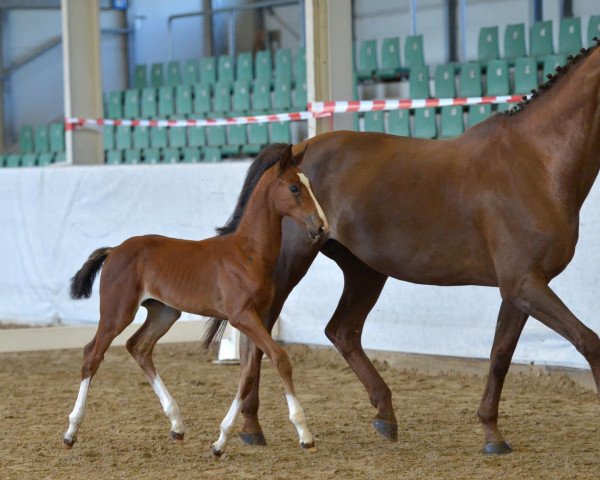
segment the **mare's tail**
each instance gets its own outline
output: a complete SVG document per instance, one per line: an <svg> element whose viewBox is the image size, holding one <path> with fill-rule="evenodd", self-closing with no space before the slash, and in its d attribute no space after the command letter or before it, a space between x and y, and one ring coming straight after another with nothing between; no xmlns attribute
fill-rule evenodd
<svg viewBox="0 0 600 480"><path fill-rule="evenodd" d="M71 280L70 295L72 299L77 299L88 298L91 296L92 286L95 278L102 265L112 249L109 247L104 247L94 251L80 269L73 277Z"/></svg>
<svg viewBox="0 0 600 480"><path fill-rule="evenodd" d="M245 180L234 211L225 225L216 229L219 235L225 235L234 232L237 228L252 192L258 183L264 172L278 162L289 145L282 143L276 143L265 147L255 159L252 163L247 172ZM227 320L215 318L211 318L204 333L202 343L204 349L208 349L211 344L219 345L226 326Z"/></svg>

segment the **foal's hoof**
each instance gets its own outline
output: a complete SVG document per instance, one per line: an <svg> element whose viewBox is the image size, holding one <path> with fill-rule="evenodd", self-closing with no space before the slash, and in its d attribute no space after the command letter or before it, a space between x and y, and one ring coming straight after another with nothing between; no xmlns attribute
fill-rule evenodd
<svg viewBox="0 0 600 480"><path fill-rule="evenodd" d="M178 432L171 431L171 437L174 442L178 444L183 444L184 442L184 433L176 433Z"/></svg>
<svg viewBox="0 0 600 480"><path fill-rule="evenodd" d="M315 446L314 442L308 443L300 442L300 445L303 450L309 453L315 453L317 450Z"/></svg>
<svg viewBox="0 0 600 480"><path fill-rule="evenodd" d="M512 449L508 443L504 441L498 442L488 442L483 448L483 453L486 455L502 455L511 453Z"/></svg>
<svg viewBox="0 0 600 480"><path fill-rule="evenodd" d="M211 453L212 457L216 460L219 460L221 457L223 453L214 445L212 445L211 449Z"/></svg>
<svg viewBox="0 0 600 480"><path fill-rule="evenodd" d="M69 439L65 437L63 437L62 442L63 447L68 450L70 450L73 446L75 442L75 438L71 439Z"/></svg>
<svg viewBox="0 0 600 480"><path fill-rule="evenodd" d="M263 432L254 433L250 433L240 432L239 435L244 445L255 446L266 446L267 444L266 440L264 436Z"/></svg>
<svg viewBox="0 0 600 480"><path fill-rule="evenodd" d="M375 419L373 422L373 426L379 435L385 439L394 442L398 441L398 425L394 423L391 423L381 419Z"/></svg>

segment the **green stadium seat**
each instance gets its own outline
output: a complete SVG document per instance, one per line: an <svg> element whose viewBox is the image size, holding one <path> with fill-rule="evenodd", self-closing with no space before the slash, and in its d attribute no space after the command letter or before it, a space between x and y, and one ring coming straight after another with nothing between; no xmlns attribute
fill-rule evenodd
<svg viewBox="0 0 600 480"><path fill-rule="evenodd" d="M46 153L43 153L39 154L38 159L38 165L41 166L46 166L52 164L54 160L54 153L50 152Z"/></svg>
<svg viewBox="0 0 600 480"><path fill-rule="evenodd" d="M587 36L587 45L595 45L594 37L600 38L600 15L592 15L589 19L588 25Z"/></svg>
<svg viewBox="0 0 600 480"><path fill-rule="evenodd" d="M115 139L114 126L110 125L103 125L103 149L108 151L109 150L113 150L115 147Z"/></svg>
<svg viewBox="0 0 600 480"><path fill-rule="evenodd" d="M206 127L188 127L188 145L191 147L202 147L206 145Z"/></svg>
<svg viewBox="0 0 600 480"><path fill-rule="evenodd" d="M127 126L120 125L116 127L116 150L124 150L132 148L132 134L131 127Z"/></svg>
<svg viewBox="0 0 600 480"><path fill-rule="evenodd" d="M414 36L408 36L405 42L404 59L405 57L405 67L409 68L425 66L423 39L423 35L418 35Z"/></svg>
<svg viewBox="0 0 600 480"><path fill-rule="evenodd" d="M244 52L239 54L237 58L236 73L236 78L238 81L243 80L251 83L254 77L253 68L253 58L252 53L248 52Z"/></svg>
<svg viewBox="0 0 600 480"><path fill-rule="evenodd" d="M146 119L149 118L156 118L158 110L156 91L156 88L147 88L142 90L141 103L141 117Z"/></svg>
<svg viewBox="0 0 600 480"><path fill-rule="evenodd" d="M383 80L390 80L399 78L400 75L407 73L407 70L401 67L399 46L400 42L398 37L386 38L382 41L381 52L381 66L376 73L377 77Z"/></svg>
<svg viewBox="0 0 600 480"><path fill-rule="evenodd" d="M182 78L182 84L186 86L193 86L200 81L200 61L196 59L186 60L183 67Z"/></svg>
<svg viewBox="0 0 600 480"><path fill-rule="evenodd" d="M565 55L549 55L544 58L543 69L543 76L545 79L548 74L556 74L555 70L557 66L561 66L566 63L567 59Z"/></svg>
<svg viewBox="0 0 600 480"><path fill-rule="evenodd" d="M105 162L108 164L118 164L122 163L123 157L123 151L121 150L107 150L106 153L106 157Z"/></svg>
<svg viewBox="0 0 600 480"><path fill-rule="evenodd" d="M129 164L137 164L141 163L142 158L142 154L141 150L137 149L129 149L131 150L126 150L124 153L124 163Z"/></svg>
<svg viewBox="0 0 600 480"><path fill-rule="evenodd" d="M64 129L64 123L53 123L49 125L50 147L50 152L60 152L65 150Z"/></svg>
<svg viewBox="0 0 600 480"><path fill-rule="evenodd" d="M158 101L158 114L160 118L169 118L174 116L175 110L175 105L173 93L173 87L168 86L159 88L158 93L159 98Z"/></svg>
<svg viewBox="0 0 600 480"><path fill-rule="evenodd" d="M446 106L441 108L440 138L450 138L458 136L464 132L463 110L462 106Z"/></svg>
<svg viewBox="0 0 600 480"><path fill-rule="evenodd" d="M356 76L359 81L373 78L374 75L378 68L377 59L377 55L376 40L366 40L361 42L360 47L360 53L356 72Z"/></svg>
<svg viewBox="0 0 600 480"><path fill-rule="evenodd" d="M251 111L251 97L250 93L249 84L246 80L239 80L235 82L234 87L232 99L232 114L236 116L243 116L247 114Z"/></svg>
<svg viewBox="0 0 600 480"><path fill-rule="evenodd" d="M201 152L200 148L196 147L186 147L183 151L183 162L186 163L197 163L201 161Z"/></svg>
<svg viewBox="0 0 600 480"><path fill-rule="evenodd" d="M212 126L206 127L207 145L209 147L221 147L227 144L226 136L226 131L225 126L219 125L217 126Z"/></svg>
<svg viewBox="0 0 600 480"><path fill-rule="evenodd" d="M290 85L292 81L292 57L291 50L287 49L278 49L275 53L275 81L285 81Z"/></svg>
<svg viewBox="0 0 600 480"><path fill-rule="evenodd" d="M491 115L491 104L481 104L479 105L470 105L468 112L468 126L469 128L486 119Z"/></svg>
<svg viewBox="0 0 600 480"><path fill-rule="evenodd" d="M284 143L288 144L291 143L291 127L290 122L272 122L271 125L270 143Z"/></svg>
<svg viewBox="0 0 600 480"><path fill-rule="evenodd" d="M185 147L187 143L185 127L171 127L168 132L169 142L169 147L181 148Z"/></svg>
<svg viewBox="0 0 600 480"><path fill-rule="evenodd" d="M410 137L410 111L402 109L403 110L393 110L389 112L388 117L388 128L387 133L394 135Z"/></svg>
<svg viewBox="0 0 600 480"><path fill-rule="evenodd" d="M216 57L204 57L200 59L200 83L207 85L214 85L217 81Z"/></svg>
<svg viewBox="0 0 600 480"><path fill-rule="evenodd" d="M490 60L499 58L499 50L498 29L497 25L492 27L482 27L479 32L478 53L478 60L485 62Z"/></svg>
<svg viewBox="0 0 600 480"><path fill-rule="evenodd" d="M0 154L0 168L2 168L6 167L6 155Z"/></svg>
<svg viewBox="0 0 600 480"><path fill-rule="evenodd" d="M192 87L188 85L178 85L175 90L176 94L175 103L176 113L178 117L183 117L185 118L192 114L193 109L192 100Z"/></svg>
<svg viewBox="0 0 600 480"><path fill-rule="evenodd" d="M306 49L303 47L299 47L296 52L294 63L294 68L295 82L306 82L306 73L307 69L306 64Z"/></svg>
<svg viewBox="0 0 600 480"><path fill-rule="evenodd" d="M150 143L151 147L156 149L161 148L165 148L168 146L168 142L167 127L151 127L150 130Z"/></svg>
<svg viewBox="0 0 600 480"><path fill-rule="evenodd" d="M501 59L489 60L487 64L486 85L486 95L491 96L508 95L510 92L509 69L507 60Z"/></svg>
<svg viewBox="0 0 600 480"><path fill-rule="evenodd" d="M37 125L34 130L34 151L37 153L46 153L50 151L49 146L49 142L48 127L45 125Z"/></svg>
<svg viewBox="0 0 600 480"><path fill-rule="evenodd" d="M66 153L64 151L56 153L54 161L54 163L58 164L65 163L66 161Z"/></svg>
<svg viewBox="0 0 600 480"><path fill-rule="evenodd" d="M9 168L15 167L19 167L21 164L21 156L18 154L10 154L5 158L5 163L6 167L11 167Z"/></svg>
<svg viewBox="0 0 600 480"><path fill-rule="evenodd" d="M281 79L276 80L274 85L273 106L274 112L277 113L290 111L292 106L290 79L283 79L279 78Z"/></svg>
<svg viewBox="0 0 600 480"><path fill-rule="evenodd" d="M107 99L108 118L113 119L119 119L123 118L123 92L119 91L114 91L112 92L108 92Z"/></svg>
<svg viewBox="0 0 600 480"><path fill-rule="evenodd" d="M530 32L530 55L537 58L538 62L543 60L543 58L554 53L553 44L553 38L552 21L536 21L531 25Z"/></svg>
<svg viewBox="0 0 600 480"><path fill-rule="evenodd" d="M234 80L234 72L233 57L228 55L222 55L218 57L218 82L223 84L224 83L233 84Z"/></svg>
<svg viewBox="0 0 600 480"><path fill-rule="evenodd" d="M435 94L436 98L452 98L456 97L455 70L455 66L451 64L443 64L437 66L435 72Z"/></svg>
<svg viewBox="0 0 600 480"><path fill-rule="evenodd" d="M178 163L180 162L181 156L179 148L178 148L168 147L170 148L166 148L162 149L162 162L165 163Z"/></svg>
<svg viewBox="0 0 600 480"><path fill-rule="evenodd" d="M301 81L297 81L295 89L293 93L293 102L292 104L293 110L304 111L307 109L307 84L306 80Z"/></svg>
<svg viewBox="0 0 600 480"><path fill-rule="evenodd" d="M415 110L414 119L414 126L413 137L422 138L435 138L437 135L437 130L436 113L435 108L420 108Z"/></svg>
<svg viewBox="0 0 600 480"><path fill-rule="evenodd" d="M181 83L180 62L176 61L172 61L167 64L167 73L166 86L175 87Z"/></svg>
<svg viewBox="0 0 600 480"><path fill-rule="evenodd" d="M221 149L218 147L208 147L204 149L203 161L210 163L220 162L222 160Z"/></svg>
<svg viewBox="0 0 600 480"><path fill-rule="evenodd" d="M140 114L140 90L134 89L126 90L124 94L123 117L125 118L132 119L139 118Z"/></svg>
<svg viewBox="0 0 600 480"><path fill-rule="evenodd" d="M558 53L565 55L573 54L573 55L577 54L582 47L581 20L578 16L574 18L564 18L560 20L559 35L559 44Z"/></svg>
<svg viewBox="0 0 600 480"><path fill-rule="evenodd" d="M471 62L467 63L460 64L460 70L459 97L477 97L482 96L483 92L481 72L481 65L477 62Z"/></svg>
<svg viewBox="0 0 600 480"><path fill-rule="evenodd" d="M150 132L149 127L143 126L137 126L133 128L133 148L140 150L145 149L150 147Z"/></svg>
<svg viewBox="0 0 600 480"><path fill-rule="evenodd" d="M222 147L222 154L226 156L231 156L238 155L240 151L241 147L247 143L246 125L231 125L227 127L228 133L228 140L227 145Z"/></svg>
<svg viewBox="0 0 600 480"><path fill-rule="evenodd" d="M410 71L409 78L409 82L410 98L415 99L424 99L429 98L430 94L429 85L429 70L427 66L413 66Z"/></svg>
<svg viewBox="0 0 600 480"><path fill-rule="evenodd" d="M254 114L259 114L268 112L271 109L270 82L265 80L260 80L258 79L253 82L252 103L252 109Z"/></svg>
<svg viewBox="0 0 600 480"><path fill-rule="evenodd" d="M231 84L227 82L219 82L215 85L215 89L213 99L213 112L218 115L227 115L231 109Z"/></svg>
<svg viewBox="0 0 600 480"><path fill-rule="evenodd" d="M159 163L161 159L160 150L157 148L148 148L150 149L145 149L143 152L143 163L150 164L155 164Z"/></svg>
<svg viewBox="0 0 600 480"><path fill-rule="evenodd" d="M37 166L37 154L35 153L29 153L21 156L21 166L24 167L32 167Z"/></svg>
<svg viewBox="0 0 600 480"><path fill-rule="evenodd" d="M150 86L153 87L158 88L163 86L165 82L164 81L164 75L163 70L164 68L162 63L153 63L151 66L151 71Z"/></svg>
<svg viewBox="0 0 600 480"><path fill-rule="evenodd" d="M20 128L19 133L19 145L21 154L29 153L33 153L34 149L34 142L33 138L34 136L33 131L33 127L30 125L25 125Z"/></svg>
<svg viewBox="0 0 600 480"><path fill-rule="evenodd" d="M520 23L518 24L510 24L506 26L504 37L504 57L508 60L510 64L514 64L514 61L518 58L527 56L525 38L525 23Z"/></svg>
<svg viewBox="0 0 600 480"><path fill-rule="evenodd" d="M147 65L143 64L139 64L135 66L135 67L133 88L138 89L143 89L148 87L147 74Z"/></svg>
<svg viewBox="0 0 600 480"><path fill-rule="evenodd" d="M384 123L384 115L383 111L370 111L364 113L364 132L378 132L382 133L385 132Z"/></svg>
<svg viewBox="0 0 600 480"><path fill-rule="evenodd" d="M255 57L255 78L258 80L263 80L267 82L271 83L272 77L272 69L271 52L267 50L257 51Z"/></svg>
<svg viewBox="0 0 600 480"><path fill-rule="evenodd" d="M505 112L511 109L513 105L514 104L506 103L500 103L495 106L495 111L499 113Z"/></svg>
<svg viewBox="0 0 600 480"><path fill-rule="evenodd" d="M521 57L516 59L514 70L514 76L515 84L514 93L523 95L524 94L528 94L532 89L536 89L539 85L537 64L537 60L533 57Z"/></svg>
<svg viewBox="0 0 600 480"><path fill-rule="evenodd" d="M194 91L193 110L196 116L204 117L208 115L212 110L211 99L210 86L202 84L197 84L193 86Z"/></svg>
<svg viewBox="0 0 600 480"><path fill-rule="evenodd" d="M257 155L269 142L268 126L265 122L260 124L250 124L248 132L248 143L242 147L242 153L249 155Z"/></svg>

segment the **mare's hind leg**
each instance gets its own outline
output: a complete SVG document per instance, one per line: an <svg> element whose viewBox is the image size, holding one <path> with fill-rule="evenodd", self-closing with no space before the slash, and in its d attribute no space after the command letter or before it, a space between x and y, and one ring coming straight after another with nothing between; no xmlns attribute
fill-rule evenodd
<svg viewBox="0 0 600 480"><path fill-rule="evenodd" d="M152 387L159 399L162 407L171 424L171 435L173 440L179 443L183 442L185 429L180 416L179 407L168 391L157 372L152 359L153 348L157 342L170 328L181 315L180 311L154 300L147 300L144 305L148 312L146 320L140 328L126 343L126 348L140 366L147 376Z"/></svg>
<svg viewBox="0 0 600 480"><path fill-rule="evenodd" d="M499 403L504 380L509 368L514 351L528 316L515 306L503 300L499 313L490 359L490 369L482 400L477 413L484 429L486 441L483 451L486 454L506 454L512 451L511 447L506 443L502 434L497 425Z"/></svg>

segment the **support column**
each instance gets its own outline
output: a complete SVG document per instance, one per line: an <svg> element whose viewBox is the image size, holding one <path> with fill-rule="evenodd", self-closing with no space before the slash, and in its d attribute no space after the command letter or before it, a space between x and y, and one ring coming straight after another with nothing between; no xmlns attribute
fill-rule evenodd
<svg viewBox="0 0 600 480"><path fill-rule="evenodd" d="M353 99L353 79L352 58L353 52L351 0L305 0L305 7L306 49L307 65L307 89L308 101L347 100ZM309 120L309 137L331 130L353 129L353 119L351 114L336 114L333 119L327 118Z"/></svg>
<svg viewBox="0 0 600 480"><path fill-rule="evenodd" d="M5 142L5 126L6 122L5 113L5 83L9 78L2 78L0 81L0 152L4 152L6 147ZM6 10L0 8L0 72L4 72L4 59L5 35L7 23L6 16Z"/></svg>
<svg viewBox="0 0 600 480"><path fill-rule="evenodd" d="M63 47L64 107L66 117L99 118L103 117L100 54L99 0L61 0ZM80 129L73 131L66 131L65 142L67 163L78 164L104 164L103 153L102 128L96 130Z"/></svg>

